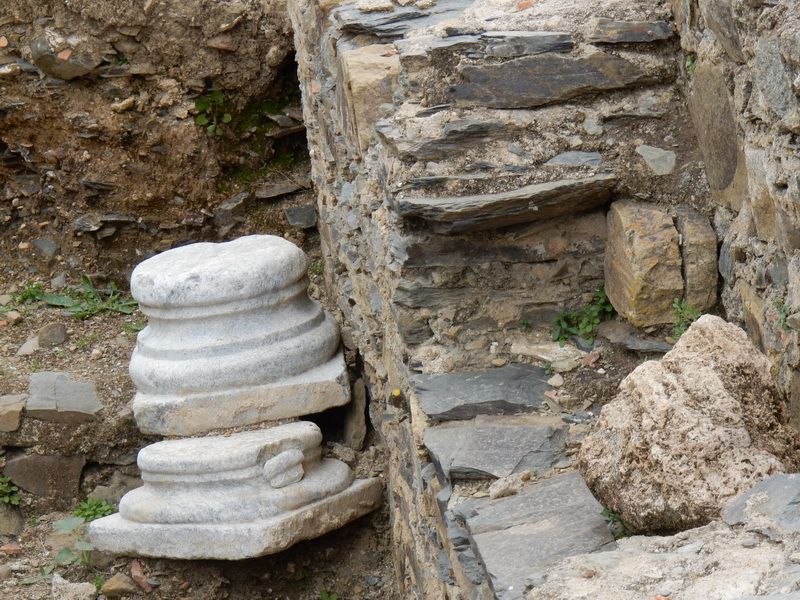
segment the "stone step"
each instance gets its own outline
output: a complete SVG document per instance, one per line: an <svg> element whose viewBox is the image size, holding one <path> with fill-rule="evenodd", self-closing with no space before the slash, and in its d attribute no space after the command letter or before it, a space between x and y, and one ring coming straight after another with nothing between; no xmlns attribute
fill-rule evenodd
<svg viewBox="0 0 800 600"><path fill-rule="evenodd" d="M498 499L469 499L450 508L462 520L469 535L472 545L488 571L496 597L501 600L523 599L527 578L532 572L543 570L565 557L614 548L615 541L601 513L603 509L575 470L545 480L528 484L518 494Z"/></svg>

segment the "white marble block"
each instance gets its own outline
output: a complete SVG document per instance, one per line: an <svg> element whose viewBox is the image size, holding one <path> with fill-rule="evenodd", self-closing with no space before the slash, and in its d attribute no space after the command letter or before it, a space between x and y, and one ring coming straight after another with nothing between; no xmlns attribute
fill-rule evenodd
<svg viewBox="0 0 800 600"><path fill-rule="evenodd" d="M348 403L350 391L336 323L318 304L307 296L307 258L300 248L278 236L254 235L223 243L198 243L166 251L139 264L132 274L131 290L149 324L139 335L129 370L138 391L133 404L136 422L143 433L186 436L218 429L292 418Z"/></svg>
<svg viewBox="0 0 800 600"><path fill-rule="evenodd" d="M381 500L382 486L379 479L355 480L349 467L336 459L321 459L321 432L315 424L301 421L259 430L220 436L162 441L140 451L138 462L144 484L123 497L117 514L91 522L86 530L95 548L117 554L190 559L240 559L278 552L299 541L315 537L339 527L377 507Z"/></svg>

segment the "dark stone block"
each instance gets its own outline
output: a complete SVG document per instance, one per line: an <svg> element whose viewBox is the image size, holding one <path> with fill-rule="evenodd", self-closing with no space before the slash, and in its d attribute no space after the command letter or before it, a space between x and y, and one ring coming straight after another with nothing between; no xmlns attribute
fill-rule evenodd
<svg viewBox="0 0 800 600"><path fill-rule="evenodd" d="M38 496L52 498L60 508L65 508L71 504L78 495L80 479L85 460L84 456L70 456L29 454L16 457L7 461L4 474L22 489Z"/></svg>
<svg viewBox="0 0 800 600"><path fill-rule="evenodd" d="M430 375L417 375L413 377L412 382L420 407L426 415L435 421L442 421L468 419L480 415L512 414L535 411L543 405L544 401L543 393L553 388L546 383L549 377L542 368L531 365L515 365L495 369L468 371Z"/></svg>
<svg viewBox="0 0 800 600"><path fill-rule="evenodd" d="M450 422L426 429L422 438L433 459L446 478L501 478L517 472L527 471L545 472L566 461L563 454L566 436L566 427L558 418L523 416L480 416L471 421Z"/></svg>
<svg viewBox="0 0 800 600"><path fill-rule="evenodd" d="M566 52L572 49L574 44L570 34L561 32L535 31L497 31L483 33L481 38L486 41L485 53L489 56L505 58L539 54L547 52Z"/></svg>
<svg viewBox="0 0 800 600"><path fill-rule="evenodd" d="M301 206L284 208L284 212L287 220L291 226L306 229L310 229L315 227L317 223L317 214L315 204L307 204Z"/></svg>
<svg viewBox="0 0 800 600"><path fill-rule="evenodd" d="M515 224L546 220L569 214L573 214L603 205L610 199L616 182L614 174L601 174L581 179L567 179L530 185L511 191L473 196L394 198L395 209L401 217L415 217L432 222L436 231L447 233L492 229Z"/></svg>
<svg viewBox="0 0 800 600"><path fill-rule="evenodd" d="M641 84L657 82L657 78L629 61L610 54L598 52L585 57L564 56L552 53L513 59L499 64L467 65L459 67L462 83L454 85L450 93L450 99L460 105L499 108L529 108L564 101L586 93L625 88Z"/></svg>
<svg viewBox="0 0 800 600"><path fill-rule="evenodd" d="M651 22L641 21L620 21L604 18L593 18L588 25L585 39L590 42L611 43L645 43L668 39L674 34L671 24L664 21L655 21Z"/></svg>

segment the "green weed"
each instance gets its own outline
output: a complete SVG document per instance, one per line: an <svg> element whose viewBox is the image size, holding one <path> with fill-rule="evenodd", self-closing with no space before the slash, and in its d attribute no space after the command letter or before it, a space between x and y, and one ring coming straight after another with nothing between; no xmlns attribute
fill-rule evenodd
<svg viewBox="0 0 800 600"><path fill-rule="evenodd" d="M571 336L578 336L592 343L596 335L596 329L600 322L614 316L615 312L603 287L600 287L594 294L591 302L578 310L562 312L557 316L553 326L553 339L563 345Z"/></svg>
<svg viewBox="0 0 800 600"><path fill-rule="evenodd" d="M321 591L323 592L320 592L319 600L338 600L338 594L325 591Z"/></svg>
<svg viewBox="0 0 800 600"><path fill-rule="evenodd" d="M84 319L105 312L113 312L130 315L138 308L138 303L128 295L120 291L113 282L105 288L95 288L88 276L82 275L82 288L75 290L71 290L64 294L41 294L38 299L49 305L64 308L68 313L77 318Z"/></svg>
<svg viewBox="0 0 800 600"><path fill-rule="evenodd" d="M628 529L619 514L605 507L601 514L601 515L606 521L615 539L630 537L632 534Z"/></svg>
<svg viewBox="0 0 800 600"><path fill-rule="evenodd" d="M672 335L677 341L686 331L702 314L699 310L689 305L685 301L678 299L674 299L672 306L675 319L675 323L672 329Z"/></svg>
<svg viewBox="0 0 800 600"><path fill-rule="evenodd" d="M5 476L0 478L0 503L16 506L20 504L21 497L19 488L13 484L10 478Z"/></svg>
<svg viewBox="0 0 800 600"><path fill-rule="evenodd" d="M791 314L791 310L788 305L786 305L783 299L779 298L774 301L774 306L778 314L779 322L781 328L785 330L789 330L790 328L788 325L788 318Z"/></svg>
<svg viewBox="0 0 800 600"><path fill-rule="evenodd" d="M230 123L233 117L226 109L226 104L223 92L219 90L211 90L209 93L202 95L195 99L195 109L198 113L195 117L195 123L200 126L205 127L206 131L212 135L221 136L223 132L223 125Z"/></svg>
<svg viewBox="0 0 800 600"><path fill-rule="evenodd" d="M45 293L44 285L40 282L31 282L24 288L18 292L12 294L12 302L17 305L29 304L41 300L41 296Z"/></svg>
<svg viewBox="0 0 800 600"><path fill-rule="evenodd" d="M322 275L324 271L324 259L320 258L316 259L309 264L309 268L308 270L310 275L318 276Z"/></svg>
<svg viewBox="0 0 800 600"><path fill-rule="evenodd" d="M91 498L81 501L73 513L78 517L81 517L87 522L113 514L115 510L113 506L101 499L96 499Z"/></svg>

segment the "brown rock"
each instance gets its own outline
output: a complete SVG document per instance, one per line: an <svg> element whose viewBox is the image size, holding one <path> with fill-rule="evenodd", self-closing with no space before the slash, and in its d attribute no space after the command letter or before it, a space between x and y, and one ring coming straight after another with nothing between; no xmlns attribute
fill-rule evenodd
<svg viewBox="0 0 800 600"><path fill-rule="evenodd" d="M21 321L23 317L18 311L12 311L7 312L3 318L10 324L15 324Z"/></svg>
<svg viewBox="0 0 800 600"><path fill-rule="evenodd" d="M116 573L104 583L100 590L102 594L109 598L116 598L137 593L139 589L134 581L128 576L122 573Z"/></svg>
<svg viewBox="0 0 800 600"><path fill-rule="evenodd" d="M27 396L23 394L17 395L8 395L0 396L0 431L5 432L11 432L16 431L19 427L22 412L26 404Z"/></svg>
<svg viewBox="0 0 800 600"><path fill-rule="evenodd" d="M674 322L672 304L674 299L683 297L683 283L677 231L669 215L657 206L636 201L624 200L613 203L608 214L608 237L605 259L605 289L612 304L619 314L638 327Z"/></svg>
<svg viewBox="0 0 800 600"><path fill-rule="evenodd" d="M350 129L355 135L361 149L365 150L369 143L375 121L379 118L379 109L380 105L391 101L396 86L400 63L398 54L393 45L381 45L375 44L347 51L342 56L343 76L346 82L350 116Z"/></svg>
<svg viewBox="0 0 800 600"><path fill-rule="evenodd" d="M18 507L0 502L0 535L15 536L20 534L24 527L24 521Z"/></svg>
<svg viewBox="0 0 800 600"><path fill-rule="evenodd" d="M708 310L716 304L718 275L717 266L717 242L716 235L707 218L701 214L687 207L681 207L677 212L675 221L681 242L681 253L685 288L684 293L684 300L688 305L703 311Z"/></svg>
<svg viewBox="0 0 800 600"><path fill-rule="evenodd" d="M60 506L66 507L78 496L80 479L85 460L83 456L70 456L29 454L18 456L7 461L4 471L5 475L11 478L14 483L24 490L39 496L51 498Z"/></svg>
<svg viewBox="0 0 800 600"><path fill-rule="evenodd" d="M52 323L41 328L38 332L38 336L39 346L44 348L57 346L65 342L67 338L67 333L65 325L62 323Z"/></svg>
<svg viewBox="0 0 800 600"><path fill-rule="evenodd" d="M603 408L596 429L585 439L578 456L579 467L593 492L607 508L616 511L633 532L671 532L702 525L716 517L728 501L770 474L796 470L800 460L800 435L788 425L788 410L771 375L769 360L755 349L743 330L713 315L703 315L661 360L644 362L622 382L618 396Z"/></svg>

